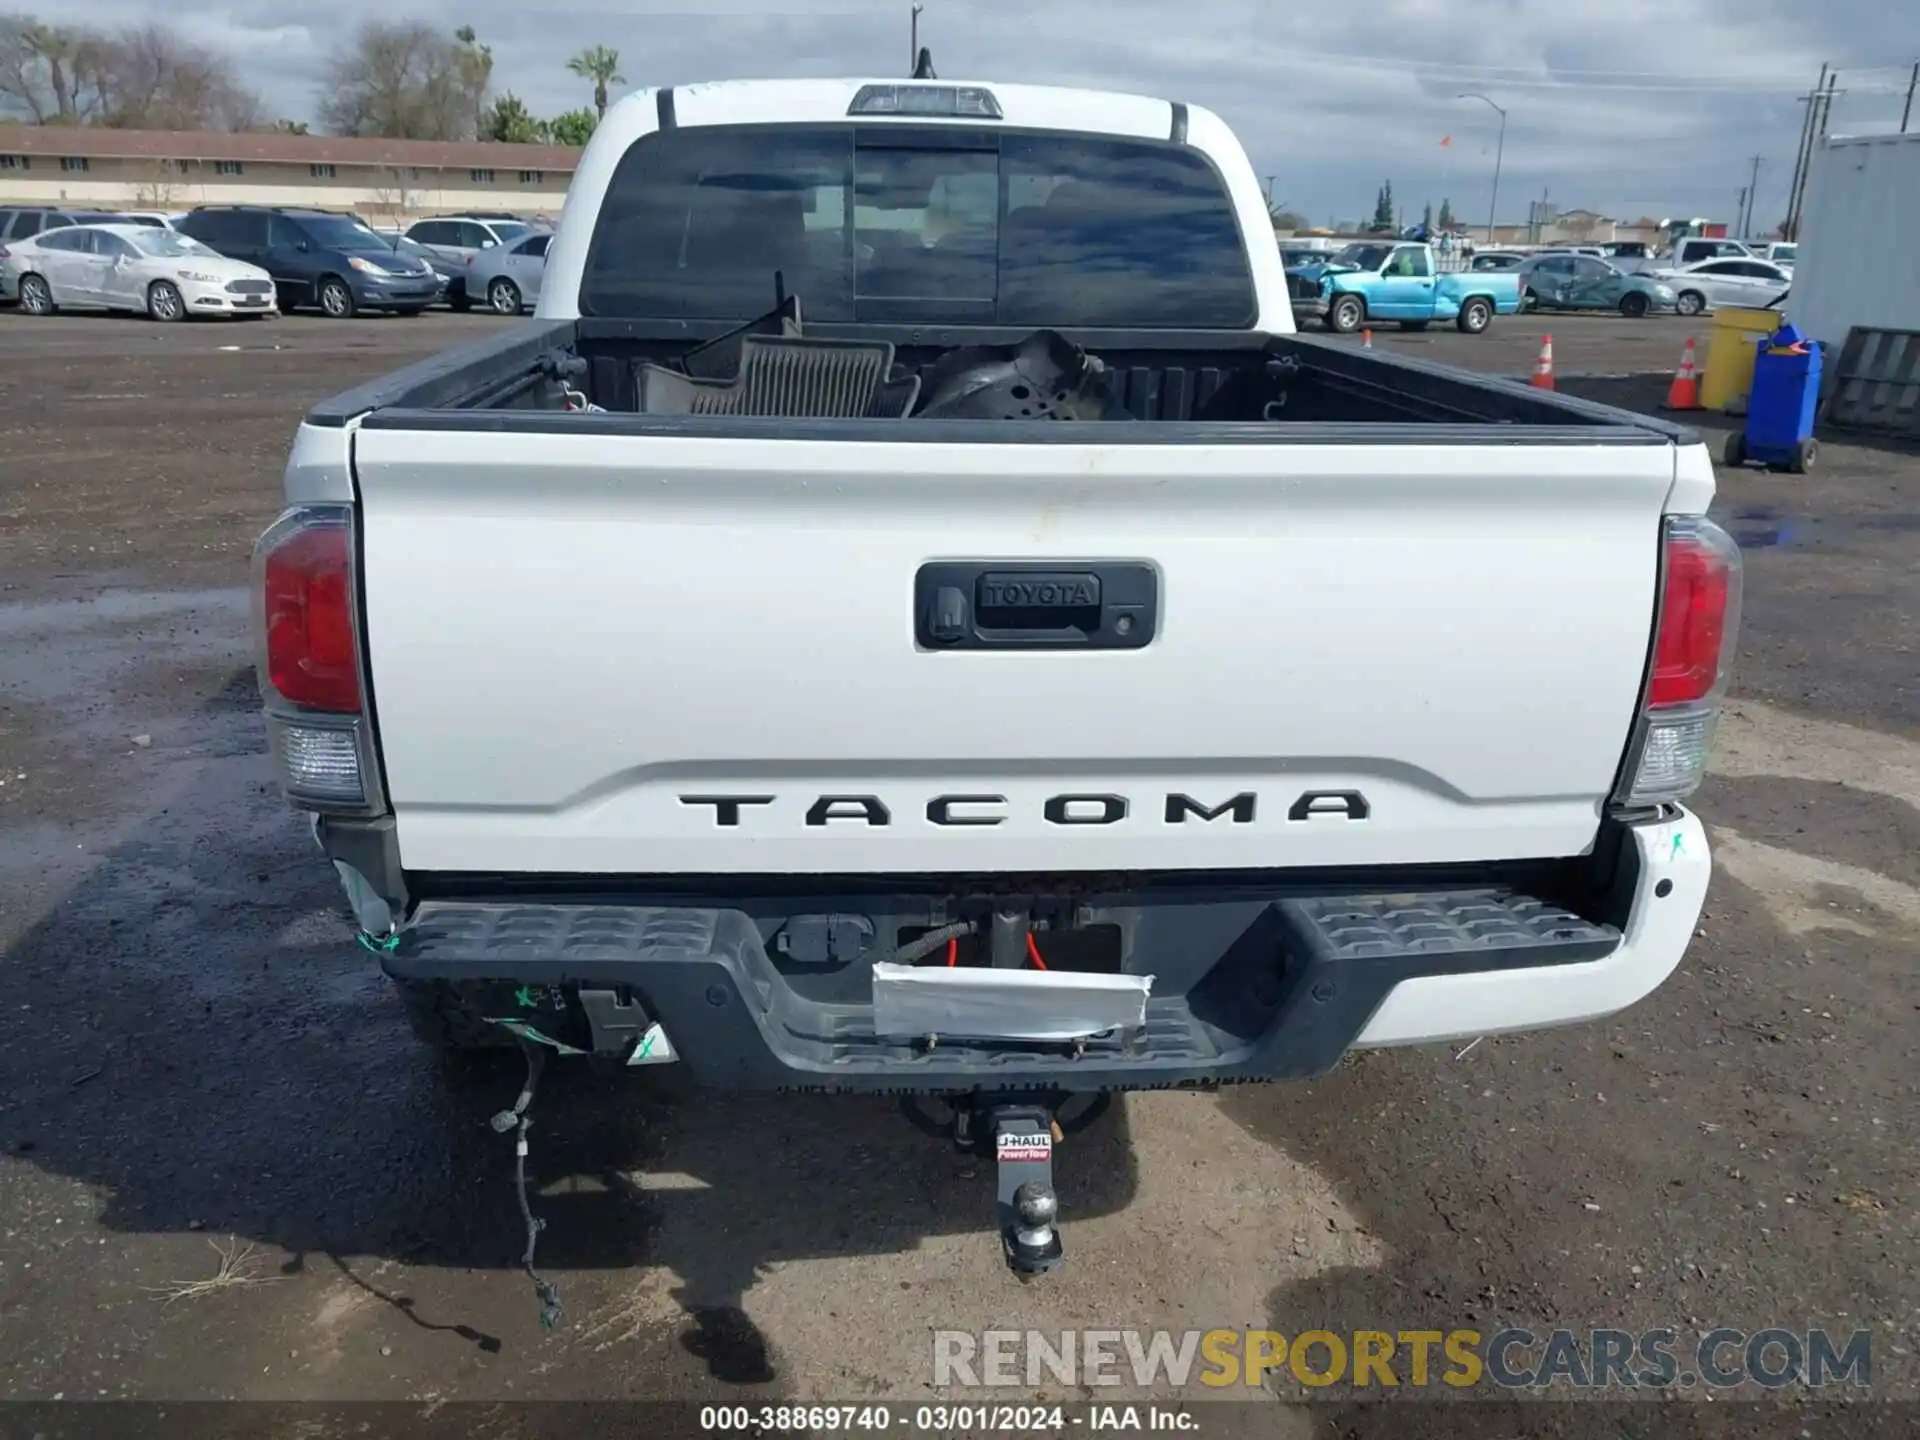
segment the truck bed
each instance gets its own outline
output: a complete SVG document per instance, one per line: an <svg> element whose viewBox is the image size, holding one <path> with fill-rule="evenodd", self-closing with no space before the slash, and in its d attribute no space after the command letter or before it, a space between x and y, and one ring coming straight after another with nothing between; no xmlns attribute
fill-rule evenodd
<svg viewBox="0 0 1920 1440"><path fill-rule="evenodd" d="M356 417L374 428L516 432L544 431L837 439L868 438L1027 442L1192 443L1301 441L1395 443L1674 444L1698 439L1686 428L1487 376L1309 335L1253 336L1245 332L1062 332L1114 371L1117 396L1137 424L784 418L636 415L635 372L646 361L670 366L716 332L584 318L576 321L528 321L334 397L309 413L313 425L341 425ZM1030 331L807 325L809 338L881 340L894 345L896 366L919 375L959 346L1018 344ZM587 366L578 388L606 414L570 412L550 375L554 356L578 356Z"/></svg>

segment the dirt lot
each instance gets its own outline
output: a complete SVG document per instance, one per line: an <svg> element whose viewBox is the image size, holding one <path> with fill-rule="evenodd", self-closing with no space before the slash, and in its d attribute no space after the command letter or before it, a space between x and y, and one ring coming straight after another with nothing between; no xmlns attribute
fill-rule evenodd
<svg viewBox="0 0 1920 1440"><path fill-rule="evenodd" d="M331 874L272 786L251 690L245 568L251 541L276 509L287 442L308 402L498 323L478 317L180 327L0 314L0 1384L12 1397L82 1399L926 1398L933 1329L1267 1326L1285 1330L1609 1327L1872 1329L1875 1394L1920 1397L1920 977L1920 459L1830 438L1814 477L1724 474L1720 512L1749 550L1740 694L1699 806L1714 831L1718 864L1702 932L1681 973L1647 1002L1606 1024L1451 1049L1359 1056L1314 1085L1136 1098L1061 1154L1070 1267L1042 1286L1011 1285L986 1225L989 1180L874 1101L686 1097L563 1077L535 1135L545 1267L560 1280L567 1320L546 1334L518 1260L509 1145L485 1127L516 1076L449 1077L414 1049L371 961L354 947ZM1652 407L1670 371L1687 326L1562 317L1551 322L1560 371L1581 394ZM1261 1434L1418 1435L1455 1423L1453 1406L1320 1405L1262 1420ZM1543 324L1523 319L1485 336L1377 334L1375 344L1517 375L1532 363ZM1839 1434L1912 1420L1802 1394L1723 1433ZM1491 1434L1643 1435L1617 1405L1538 1406Z"/></svg>

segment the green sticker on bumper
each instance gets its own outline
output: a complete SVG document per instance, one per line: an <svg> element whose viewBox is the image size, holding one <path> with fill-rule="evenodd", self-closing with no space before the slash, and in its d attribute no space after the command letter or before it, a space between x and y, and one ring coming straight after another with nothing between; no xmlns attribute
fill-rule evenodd
<svg viewBox="0 0 1920 1440"><path fill-rule="evenodd" d="M661 1025L657 1022L652 1024L637 1042L627 1062L628 1066L675 1063L678 1056Z"/></svg>

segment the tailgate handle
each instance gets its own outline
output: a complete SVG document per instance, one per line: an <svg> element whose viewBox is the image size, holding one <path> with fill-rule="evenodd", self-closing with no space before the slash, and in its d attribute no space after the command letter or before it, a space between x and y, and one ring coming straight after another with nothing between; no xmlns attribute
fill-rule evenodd
<svg viewBox="0 0 1920 1440"><path fill-rule="evenodd" d="M924 564L915 578L915 638L923 649L1030 649L1051 648L1124 649L1144 647L1153 638L1157 620L1158 572L1146 562L959 561Z"/></svg>

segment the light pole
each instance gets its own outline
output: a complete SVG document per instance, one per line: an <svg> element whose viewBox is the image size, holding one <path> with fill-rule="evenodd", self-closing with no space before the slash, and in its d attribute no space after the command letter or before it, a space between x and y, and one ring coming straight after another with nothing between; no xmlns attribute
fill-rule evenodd
<svg viewBox="0 0 1920 1440"><path fill-rule="evenodd" d="M1474 92L1465 92L1455 97L1480 99L1500 115L1499 133L1487 231L1488 245L1492 246L1495 242L1495 221L1499 180L1504 147L1504 133L1507 111L1485 95Z"/></svg>
<svg viewBox="0 0 1920 1440"><path fill-rule="evenodd" d="M910 23L910 71L917 67L919 54L918 35L918 24L919 18L925 7L921 4L913 4L911 8Z"/></svg>

